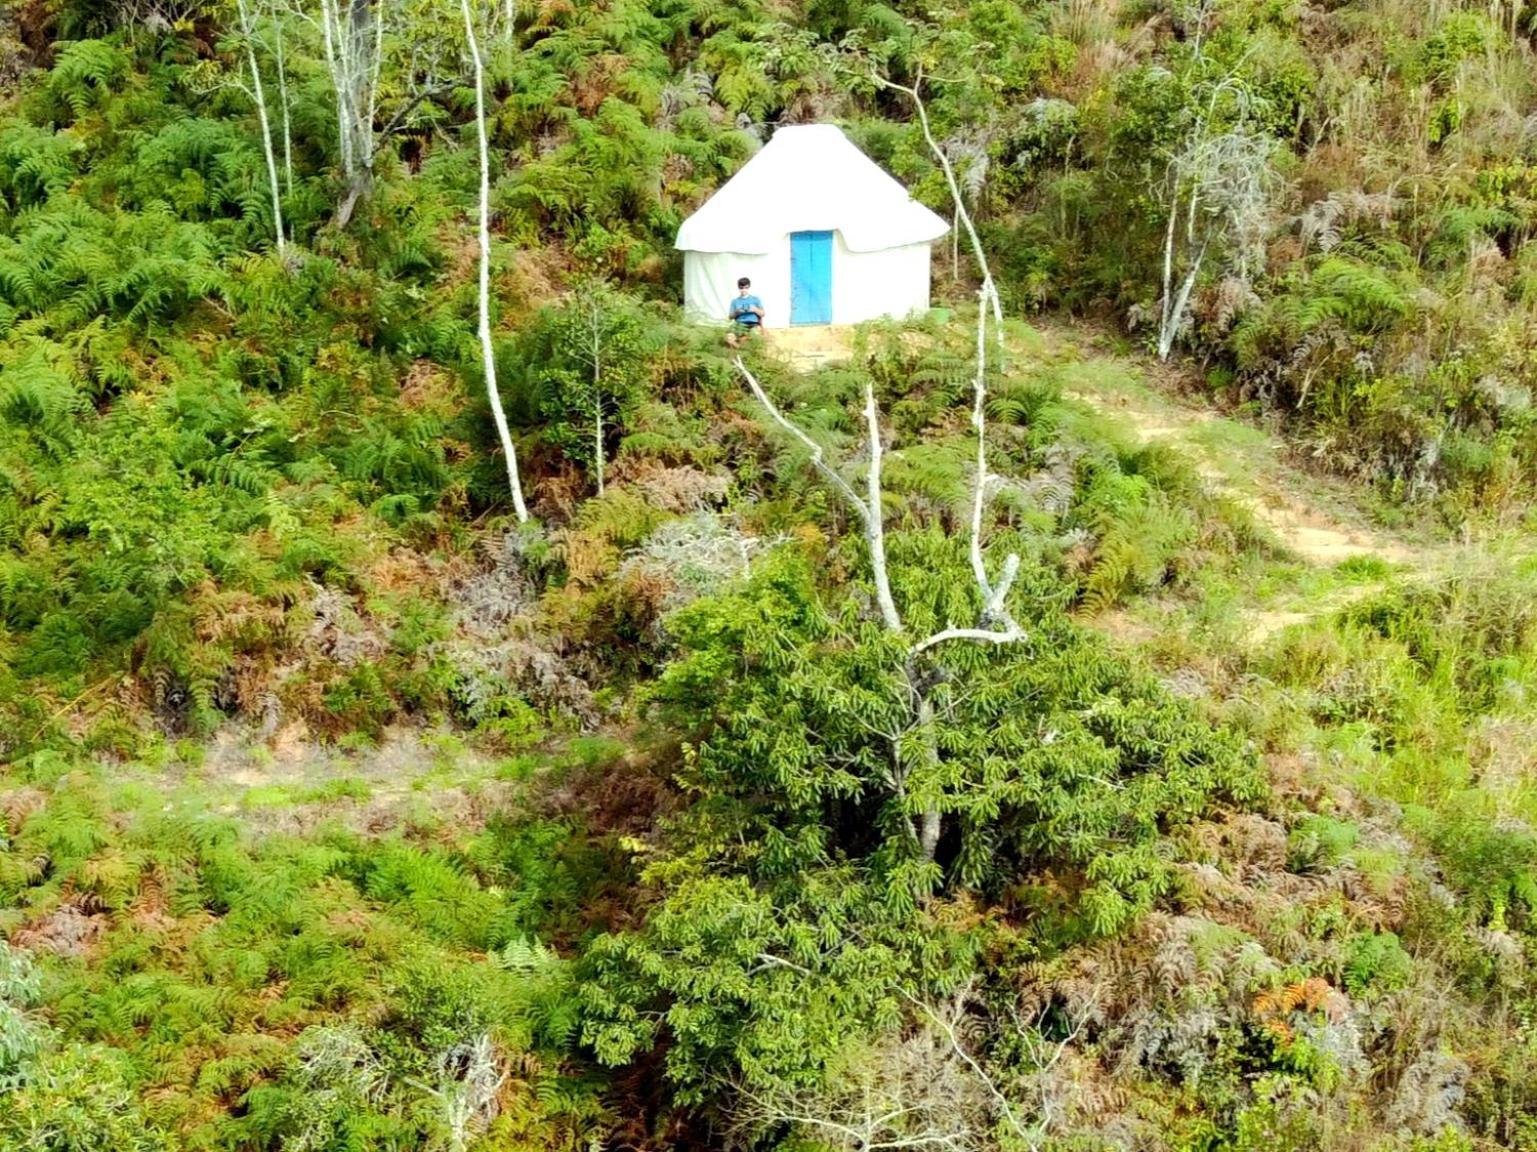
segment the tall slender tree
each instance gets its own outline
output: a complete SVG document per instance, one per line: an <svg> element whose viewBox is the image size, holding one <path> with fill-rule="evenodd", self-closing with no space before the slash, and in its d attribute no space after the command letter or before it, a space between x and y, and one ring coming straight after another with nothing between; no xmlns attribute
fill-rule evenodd
<svg viewBox="0 0 1537 1152"><path fill-rule="evenodd" d="M285 192L291 196L293 189L292 127L291 106L287 77L284 14L280 6L274 6L272 13L274 59L282 118L285 188Z"/></svg>
<svg viewBox="0 0 1537 1152"><path fill-rule="evenodd" d="M872 382L865 382L864 410L868 456L865 494L862 498L825 457L821 447L778 408L740 357L735 361L738 371L772 419L809 449L812 464L856 514L862 526L871 565L877 604L885 628L906 644L905 674L912 690L911 728L922 758L932 767L940 758L934 702L921 663L925 653L940 645L958 641L986 644L1013 644L1026 636L1011 614L1006 600L1019 571L1019 556L1009 553L996 580L988 572L983 545L984 514L992 481L987 465L985 424L988 368L988 326L993 325L999 352L1003 349L1002 306L985 253L950 158L931 130L921 91L921 72L910 88L876 75L877 85L905 93L913 102L926 142L943 172L956 213L980 272L972 423L976 434L976 463L972 487L969 559L983 604L977 627L948 627L923 638L911 638L892 594L885 539L881 473L883 456L882 430ZM942 833L942 816L937 806L926 806L913 833L924 858L932 860ZM900 739L893 741L891 781L897 795L902 796L915 765L904 763Z"/></svg>
<svg viewBox="0 0 1537 1152"><path fill-rule="evenodd" d="M280 257L286 257L286 243L281 201L282 197L267 105L256 49L256 39L247 0L237 0L237 16L250 77L250 85L247 90L256 107L261 132L264 155L268 175L276 248Z"/></svg>
<svg viewBox="0 0 1537 1152"><path fill-rule="evenodd" d="M519 523L528 522L529 514L523 496L515 444L512 439L497 383L491 323L490 275L491 253L490 220L490 162L486 119L484 71L475 19L470 0L460 0L467 48L472 66L475 97L475 118L479 165L479 185L477 231L479 247L478 302L478 335L481 346L483 368L490 406L504 454L509 486Z"/></svg>

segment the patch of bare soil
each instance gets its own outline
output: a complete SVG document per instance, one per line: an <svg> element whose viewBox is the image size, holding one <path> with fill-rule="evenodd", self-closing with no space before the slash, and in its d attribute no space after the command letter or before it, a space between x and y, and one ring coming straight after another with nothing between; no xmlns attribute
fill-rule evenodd
<svg viewBox="0 0 1537 1152"><path fill-rule="evenodd" d="M398 825L405 818L424 818L468 827L485 822L505 798L510 786L494 778L493 765L486 757L456 744L446 753L439 742L443 734L398 725L387 730L374 747L345 751L308 739L305 733L284 728L267 743L233 727L216 734L207 747L201 773L203 788L220 793L225 813L240 812L242 823L261 832L299 833L327 822L339 822L361 832L378 832ZM328 794L327 785L342 780L362 784L359 793ZM433 777L431 787L418 787L426 777Z"/></svg>
<svg viewBox="0 0 1537 1152"><path fill-rule="evenodd" d="M852 354L854 327L846 325L807 325L794 327L763 329L762 338L772 354L799 371L813 370L829 364L848 360Z"/></svg>
<svg viewBox="0 0 1537 1152"><path fill-rule="evenodd" d="M1263 476L1249 476L1261 486L1259 492L1233 483L1234 460L1224 469L1200 440L1203 430L1223 419L1218 413L1181 404L1176 398L1162 395L1155 402L1121 394L1109 397L1082 390L1074 397L1127 418L1140 440L1167 444L1186 457L1215 494L1249 511L1288 550L1309 563L1329 567L1352 558L1372 555L1392 564L1413 564L1418 557L1411 548L1364 527L1348 525L1312 500L1307 479L1279 464L1267 462ZM1270 456L1280 456L1278 444Z"/></svg>
<svg viewBox="0 0 1537 1152"><path fill-rule="evenodd" d="M1071 394L1098 409L1122 417L1141 442L1166 444L1188 461L1212 494L1248 512L1286 551L1309 565L1329 569L1351 559L1372 558L1419 575L1432 573L1446 561L1445 549L1412 544L1367 526L1339 493L1326 493L1327 483L1288 463L1284 443L1249 426L1235 423L1190 396L1189 381L1180 378L1178 370L1161 365L1144 365L1150 389L1117 388L1104 392L1082 387ZM1361 585L1323 598L1305 607L1282 610L1252 610L1245 613L1246 635L1251 643L1263 641L1286 628L1340 609L1381 589L1382 582ZM1048 349L1061 346L1078 335L1049 327L1043 332Z"/></svg>

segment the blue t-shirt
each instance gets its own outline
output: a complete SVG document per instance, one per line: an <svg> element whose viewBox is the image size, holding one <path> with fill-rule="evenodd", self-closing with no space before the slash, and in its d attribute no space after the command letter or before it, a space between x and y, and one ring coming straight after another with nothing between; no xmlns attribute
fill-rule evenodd
<svg viewBox="0 0 1537 1152"><path fill-rule="evenodd" d="M748 310L754 308L763 309L763 303L756 295L750 295L736 297L732 301L729 315L732 320L747 326L754 326L760 323L760 316Z"/></svg>

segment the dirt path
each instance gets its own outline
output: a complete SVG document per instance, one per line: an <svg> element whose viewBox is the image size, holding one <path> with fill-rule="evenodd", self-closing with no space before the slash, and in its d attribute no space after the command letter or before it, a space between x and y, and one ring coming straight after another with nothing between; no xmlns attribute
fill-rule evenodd
<svg viewBox="0 0 1537 1152"><path fill-rule="evenodd" d="M788 363L792 368L802 372L819 368L834 362L846 360L850 357L855 328L847 325L809 325L806 326L764 329L761 336L772 354Z"/></svg>
<svg viewBox="0 0 1537 1152"><path fill-rule="evenodd" d="M1358 489L1310 473L1289 462L1282 439L1190 400L1171 369L1120 355L1103 332L1050 322L1016 330L1009 343L1016 368L1050 372L1062 386L1064 396L1096 410L1134 442L1166 444L1194 467L1213 495L1242 508L1287 552L1312 569L1327 572L1348 561L1378 560L1385 570L1382 575L1323 592L1298 586L1290 595L1244 608L1245 634L1254 643L1287 627L1339 609L1382 588L1396 575L1430 575L1449 561L1447 546L1387 532L1371 524ZM770 352L798 370L811 370L849 357L854 329L839 326L771 330L764 333Z"/></svg>
<svg viewBox="0 0 1537 1152"><path fill-rule="evenodd" d="M1185 405L1145 385L1139 388L1122 376L1125 383L1111 391L1080 387L1069 390L1068 395L1122 419L1140 441L1167 443L1187 458L1215 493L1245 509L1289 551L1312 564L1331 567L1351 558L1372 556L1394 565L1415 565L1422 557L1417 549L1364 524L1358 510L1349 521L1340 509L1324 506L1321 496L1322 483L1282 463L1282 444L1260 431L1227 419L1214 412Z"/></svg>
<svg viewBox="0 0 1537 1152"><path fill-rule="evenodd" d="M1078 349L1095 336L1072 329L1049 327L1040 331L1041 348L1050 360L1064 360L1064 394L1104 414L1137 442L1167 444L1195 468L1212 494L1245 510L1285 551L1313 570L1330 571L1349 561L1377 560L1386 572L1321 593L1303 578L1276 599L1242 608L1243 634L1248 644L1260 643L1286 628L1338 610L1385 587L1392 578L1409 574L1426 575L1445 564L1444 547L1389 533L1370 524L1359 491L1306 472L1288 461L1285 443L1255 426L1228 418L1185 397L1171 372L1108 355L1086 355Z"/></svg>
<svg viewBox="0 0 1537 1152"><path fill-rule="evenodd" d="M1399 577L1426 578L1451 562L1451 550L1444 545L1390 532L1370 524L1360 488L1317 476L1290 462L1283 439L1186 398L1174 376L1158 367L1079 349L1086 333L1046 327L1037 352L1065 362L1064 394L1105 414L1135 441L1167 444L1194 467L1212 494L1246 510L1285 550L1313 571L1332 571L1349 561L1378 561L1381 573L1321 591L1302 574L1288 587L1242 607L1242 635L1248 645L1258 644L1288 628L1337 611L1380 590Z"/></svg>

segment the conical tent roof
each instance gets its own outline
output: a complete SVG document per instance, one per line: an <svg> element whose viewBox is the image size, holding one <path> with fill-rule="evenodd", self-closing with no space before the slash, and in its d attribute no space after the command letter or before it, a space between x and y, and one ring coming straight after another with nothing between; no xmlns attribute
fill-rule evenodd
<svg viewBox="0 0 1537 1152"><path fill-rule="evenodd" d="M834 124L779 127L768 143L680 227L675 247L685 251L761 254L773 251L790 232L839 230L849 251L867 252L932 241L948 232L947 222L911 197L906 189L862 152Z"/></svg>

